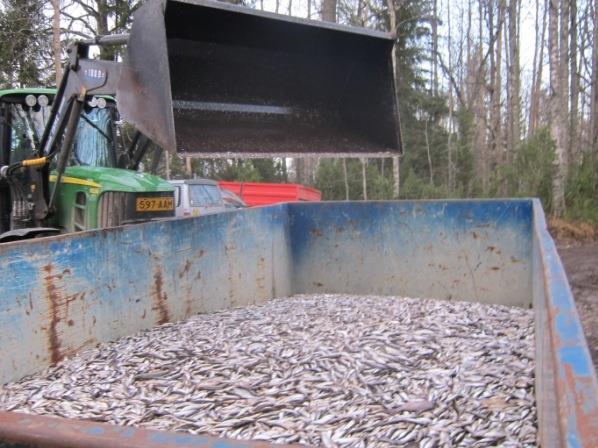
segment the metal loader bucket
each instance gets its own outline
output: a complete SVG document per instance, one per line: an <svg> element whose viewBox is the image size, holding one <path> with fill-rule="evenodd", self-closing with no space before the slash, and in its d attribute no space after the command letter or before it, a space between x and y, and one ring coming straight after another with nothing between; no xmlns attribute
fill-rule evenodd
<svg viewBox="0 0 598 448"><path fill-rule="evenodd" d="M296 156L310 154L341 156L386 156L399 153L401 145L391 54L393 40L390 34L282 16L228 4L196 0L149 1L136 12L126 63L117 96L123 117L168 150L198 157L245 157Z"/></svg>

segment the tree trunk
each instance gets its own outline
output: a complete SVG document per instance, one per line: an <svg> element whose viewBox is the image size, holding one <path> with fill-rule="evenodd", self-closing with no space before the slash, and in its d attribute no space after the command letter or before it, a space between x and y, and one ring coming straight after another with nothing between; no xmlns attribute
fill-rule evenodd
<svg viewBox="0 0 598 448"><path fill-rule="evenodd" d="M337 0L322 0L322 13L321 11L323 21L336 22L336 16Z"/></svg>
<svg viewBox="0 0 598 448"><path fill-rule="evenodd" d="M542 16L542 27L540 33L539 26L539 10L540 0L536 0L536 16L535 37L536 43L534 52L533 67L533 77L530 95L530 106L528 132L528 137L533 136L536 130L538 122L539 110L540 93L542 82L542 78L544 55L545 36L547 15L548 6L547 5L547 0L544 1L544 6Z"/></svg>
<svg viewBox="0 0 598 448"><path fill-rule="evenodd" d="M60 13L61 15L60 6L60 0L51 0L52 5L53 9L52 32L52 46L54 61L55 74L56 86L59 86L62 76L61 46L60 41Z"/></svg>
<svg viewBox="0 0 598 448"><path fill-rule="evenodd" d="M96 18L97 26L97 35L101 36L109 34L108 24L109 8L110 8L106 0L97 0L97 14ZM110 60L114 60L115 56L115 46L101 46L100 49L100 59Z"/></svg>
<svg viewBox="0 0 598 448"><path fill-rule="evenodd" d="M432 91L433 95L438 95L438 3L437 5L438 0L433 0L432 24L432 52L431 56L432 64Z"/></svg>
<svg viewBox="0 0 598 448"><path fill-rule="evenodd" d="M453 95L453 89L449 87L448 96L448 130L447 153L448 151L447 160L447 180L449 193L452 193L454 189L454 180L452 158L452 146L453 124L453 110L454 106ZM447 37L448 41L448 69L449 73L452 73L452 46L451 23L451 14L447 14L447 27L448 33ZM447 6L450 10L450 0L447 0Z"/></svg>
<svg viewBox="0 0 598 448"><path fill-rule="evenodd" d="M395 156L392 158L393 162L393 198L398 200L400 192L400 163L399 156ZM390 32L395 32L397 27L397 20L395 6L393 0L387 0L387 6L389 17ZM395 82L398 82L398 70L396 58L396 46L392 54L392 60L393 72L395 76ZM403 145L403 150L405 150L404 143Z"/></svg>
<svg viewBox="0 0 598 448"><path fill-rule="evenodd" d="M549 0L548 28L549 36L548 47L550 67L550 127L551 135L556 144L556 167L552 185L553 195L553 213L557 216L562 216L565 210L565 184L566 162L565 156L566 148L563 136L563 129L561 95L561 70L559 64L559 38L558 34L559 14L559 0Z"/></svg>
<svg viewBox="0 0 598 448"><path fill-rule="evenodd" d="M484 193L487 191L489 181L488 177L487 136L487 125L486 102L484 85L486 81L486 66L483 55L484 51L483 46L484 35L483 30L483 2L479 2L478 9L478 40L479 40L474 58L475 62L472 68L474 96L473 110L475 118L475 133L472 147L475 151L479 174L482 182L482 189Z"/></svg>
<svg viewBox="0 0 598 448"><path fill-rule="evenodd" d="M347 170L346 159L344 158L342 159L343 175L344 179L345 195L345 200L348 201L349 199L349 188Z"/></svg>
<svg viewBox="0 0 598 448"><path fill-rule="evenodd" d="M508 87L507 96L508 94L507 125L507 163L511 161L520 139L520 74L518 26L519 19L518 8L519 0L509 0L508 15L508 42L509 54Z"/></svg>
<svg viewBox="0 0 598 448"><path fill-rule="evenodd" d="M598 154L598 0L594 0L594 15L593 20L594 26L592 50L592 67L590 108L591 110L591 123L590 142L593 153Z"/></svg>
<svg viewBox="0 0 598 448"><path fill-rule="evenodd" d="M400 160L399 156L395 156L392 158L393 162L393 199L399 199L400 193Z"/></svg>
<svg viewBox="0 0 598 448"><path fill-rule="evenodd" d="M562 140L565 150L564 158L566 158L569 151L569 126L570 120L568 115L569 109L568 105L569 103L569 34L570 12L570 0L560 0L560 18L559 49L560 79L559 84L560 84L561 118L565 120L562 123L563 133Z"/></svg>
<svg viewBox="0 0 598 448"><path fill-rule="evenodd" d="M495 55L494 80L492 88L491 111L491 122L493 138L493 142L492 147L494 159L494 164L498 163L502 160L503 150L503 141L501 109L502 75L502 39L504 16L504 0L499 0L498 5L497 27L496 30L497 36L495 40Z"/></svg>
<svg viewBox="0 0 598 448"><path fill-rule="evenodd" d="M577 5L577 0L571 0L570 9L570 51L569 55L570 65L570 108L569 141L569 160L574 160L574 155L578 150L578 130L579 100L579 89L580 91L579 80L578 65L577 60L578 56L577 52L578 42Z"/></svg>
<svg viewBox="0 0 598 448"><path fill-rule="evenodd" d="M362 172L362 182L363 200L368 200L367 191L367 163L367 159L365 158L361 158Z"/></svg>
<svg viewBox="0 0 598 448"><path fill-rule="evenodd" d="M534 130L532 126L533 116L535 113L535 98L537 77L536 68L539 52L539 46L544 44L539 39L540 18L539 15L539 0L535 0L535 42L533 59L532 64L532 78L530 90L529 107L529 114L528 131L527 135L529 139L533 134Z"/></svg>

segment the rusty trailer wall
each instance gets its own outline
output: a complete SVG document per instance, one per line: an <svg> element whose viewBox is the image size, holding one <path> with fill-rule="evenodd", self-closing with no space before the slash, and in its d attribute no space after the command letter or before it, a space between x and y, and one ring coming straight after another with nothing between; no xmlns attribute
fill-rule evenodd
<svg viewBox="0 0 598 448"><path fill-rule="evenodd" d="M3 329L0 351L3 360L0 381L6 382L43 368L77 351L166 322L181 320L191 315L268 300L276 295L284 296L290 294L288 248L286 232L288 218L284 206L272 209L259 209L203 217L199 219L173 220L63 236L0 246L2 284L0 288L0 324Z"/></svg>
<svg viewBox="0 0 598 448"><path fill-rule="evenodd" d="M9 244L0 246L0 326L1 382L10 381L41 369L77 351L165 322L179 320L197 313L267 301L272 298L301 293L391 294L454 300L469 300L536 308L536 373L540 439L543 446L598 446L598 394L594 372L562 267L546 229L540 203L530 200L491 200L487 201L428 201L286 204L195 218L157 222ZM0 438L19 440L19 427L24 433L46 424L31 416L17 424L13 417L10 435L0 429ZM187 436L183 445L164 439L167 446L204 446ZM95 431L101 442L104 429ZM10 414L0 413L0 422ZM133 446L123 438L122 446Z"/></svg>

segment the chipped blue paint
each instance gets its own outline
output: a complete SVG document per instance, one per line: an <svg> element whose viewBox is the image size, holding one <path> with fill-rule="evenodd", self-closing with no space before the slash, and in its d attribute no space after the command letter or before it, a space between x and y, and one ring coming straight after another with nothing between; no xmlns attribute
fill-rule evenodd
<svg viewBox="0 0 598 448"><path fill-rule="evenodd" d="M158 433L154 433L149 436L148 441L158 443L168 446L186 445L191 446L197 446L199 447L208 445L209 439L200 436L196 436L188 434ZM227 448L231 446L231 445L225 444ZM237 445L232 445L234 446L239 446Z"/></svg>
<svg viewBox="0 0 598 448"><path fill-rule="evenodd" d="M197 435L173 433L151 433L147 439L150 442L159 444L170 447L184 446L185 447L206 447L208 446L212 448L240 448L254 446L250 443L241 441L231 441L217 440Z"/></svg>
<svg viewBox="0 0 598 448"><path fill-rule="evenodd" d="M581 376L590 377L591 373L591 366L585 359L585 347L581 345L577 345L572 347L563 347L557 350L559 358L562 362L571 366L574 374Z"/></svg>
<svg viewBox="0 0 598 448"><path fill-rule="evenodd" d="M123 427L119 432L121 437L126 438L133 438L136 432L135 428L131 427Z"/></svg>
<svg viewBox="0 0 598 448"><path fill-rule="evenodd" d="M575 417L573 416L570 420L568 424L567 441L567 446L570 448L582 448L581 442L578 438L576 430L576 426Z"/></svg>
<svg viewBox="0 0 598 448"><path fill-rule="evenodd" d="M101 435L106 433L104 432L106 432L104 428L100 426L95 426L83 431L90 435Z"/></svg>
<svg viewBox="0 0 598 448"><path fill-rule="evenodd" d="M0 328L4 329L0 341L0 381L8 381L44 368L58 357L150 327L164 320L175 321L197 313L260 302L295 293L332 292L391 294L476 301L535 307L536 319L537 398L539 409L540 443L544 446L598 446L592 443L597 425L598 396L596 378L567 281L553 242L546 229L543 212L538 200L507 200L293 203L188 219L171 220L2 245L0 251ZM148 433L152 441L167 446L198 446L209 440L184 434ZM109 432L127 440L146 435L131 428L113 428ZM213 447L246 446L241 442L211 441ZM102 425L87 430L103 438Z"/></svg>

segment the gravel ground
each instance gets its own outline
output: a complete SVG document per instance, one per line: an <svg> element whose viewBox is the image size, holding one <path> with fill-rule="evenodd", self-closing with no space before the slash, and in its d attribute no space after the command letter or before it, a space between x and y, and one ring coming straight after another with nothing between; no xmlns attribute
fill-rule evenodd
<svg viewBox="0 0 598 448"><path fill-rule="evenodd" d="M312 445L359 447L394 446L536 446L536 412L533 392L534 366L533 314L530 310L472 303L375 296L310 295L274 300L264 305L233 309L194 317L183 322L162 325L78 355L40 373L0 387L0 408L18 411L228 437Z"/></svg>

